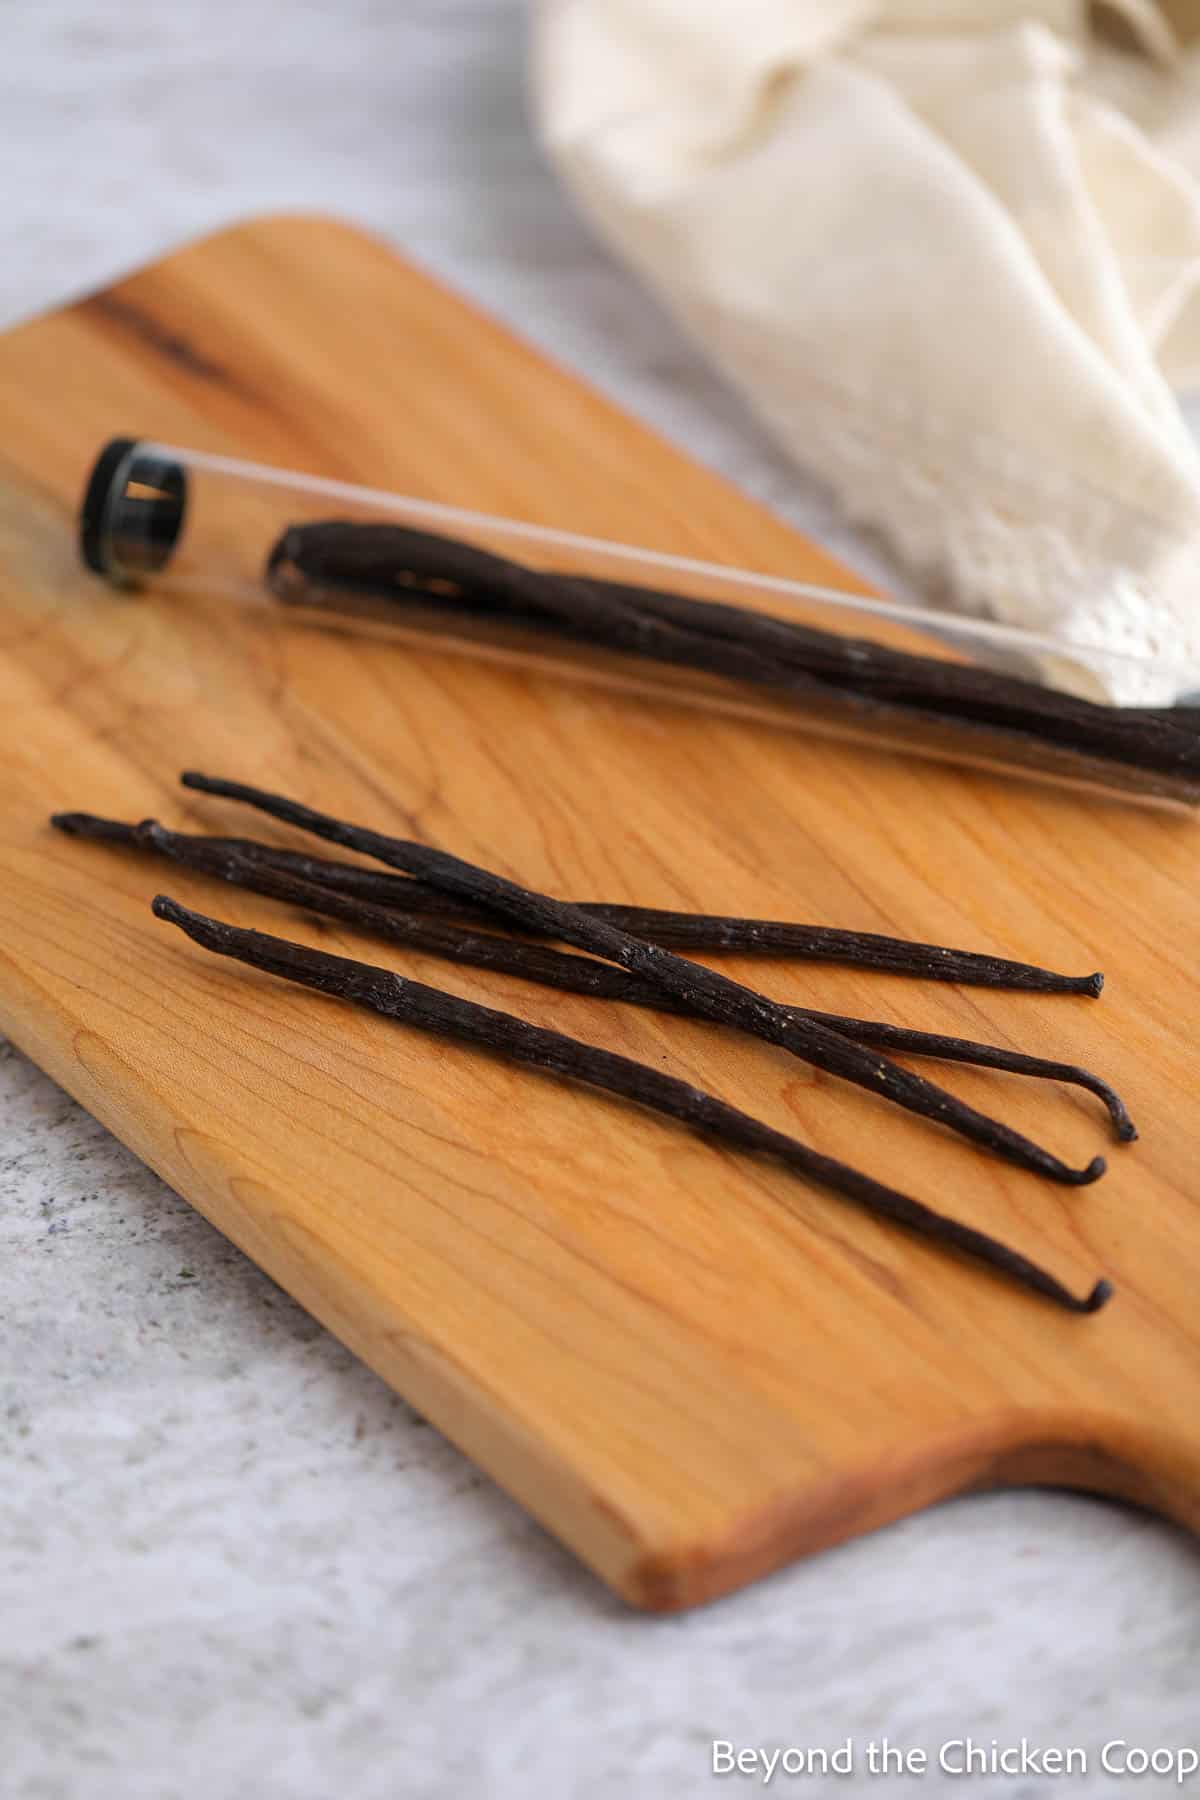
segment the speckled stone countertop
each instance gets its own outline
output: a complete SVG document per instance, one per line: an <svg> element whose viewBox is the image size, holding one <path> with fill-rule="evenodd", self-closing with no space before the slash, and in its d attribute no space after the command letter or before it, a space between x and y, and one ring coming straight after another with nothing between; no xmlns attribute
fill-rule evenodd
<svg viewBox="0 0 1200 1800"><path fill-rule="evenodd" d="M700 1613L661 1621L630 1614L474 1469L10 1046L0 1052L0 1800L420 1800L426 1796L688 1796L711 1791L714 1738L745 1748L854 1747L853 1776L774 1776L774 1791L1002 1796L1176 1791L1170 1782L1105 1776L1094 1759L1110 1739L1167 1751L1200 1741L1200 1553L1169 1526L1101 1502L1033 1492L960 1501L797 1567ZM868 548L846 537L822 495L798 480L656 309L585 233L540 161L524 116L522 7L510 0L155 0L102 8L78 0L6 8L0 24L0 325L66 299L209 227L281 206L336 211L374 226L656 425L871 570ZM964 1739L1089 1751L1089 1776L938 1773L939 1747ZM869 1779L866 1747L879 1739L932 1753L929 1773ZM724 1776L724 1792L761 1787L760 1773Z"/></svg>

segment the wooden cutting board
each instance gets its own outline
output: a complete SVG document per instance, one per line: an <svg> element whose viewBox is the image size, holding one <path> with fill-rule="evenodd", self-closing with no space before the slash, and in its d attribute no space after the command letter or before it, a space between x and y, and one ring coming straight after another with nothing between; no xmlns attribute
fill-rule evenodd
<svg viewBox="0 0 1200 1800"><path fill-rule="evenodd" d="M230 230L0 341L0 705L6 753L0 800L0 1028L636 1605L667 1610L707 1599L802 1555L969 1487L1043 1480L1124 1494L1200 1527L1200 1176L1196 1175L1200 823L641 702L437 654L272 630L213 601L116 597L77 569L71 521L89 459L112 432L144 433L733 564L853 585L814 547L370 239L332 222L286 218ZM1092 1065L1125 1092L1144 1135L1088 1190L1053 1188L778 1052L706 1027L429 963L202 881L49 832L54 807L287 837L174 784L186 765L252 780L389 831L422 837L558 894L821 920L996 951L1110 979L1101 1001L955 990L843 970L735 961L722 966L783 998L984 1038ZM1082 1292L1105 1271L1119 1294L1098 1318L1075 1318L879 1224L767 1163L724 1152L654 1118L211 959L149 914L157 887L210 911L362 954L668 1068L1022 1247ZM1102 1109L1076 1090L937 1065L951 1086L1077 1161L1107 1146Z"/></svg>

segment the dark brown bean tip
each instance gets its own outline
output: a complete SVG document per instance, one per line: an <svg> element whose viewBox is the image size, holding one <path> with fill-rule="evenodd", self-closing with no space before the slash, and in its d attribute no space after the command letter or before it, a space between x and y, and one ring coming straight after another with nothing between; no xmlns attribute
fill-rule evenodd
<svg viewBox="0 0 1200 1800"><path fill-rule="evenodd" d="M1107 1165L1104 1157L1097 1155L1084 1169L1073 1172L1076 1185L1086 1185L1098 1179L1106 1172Z"/></svg>
<svg viewBox="0 0 1200 1800"><path fill-rule="evenodd" d="M1114 1290L1113 1284L1108 1279L1101 1279L1096 1284L1091 1293L1081 1305L1080 1310L1088 1315L1101 1311L1113 1296Z"/></svg>
<svg viewBox="0 0 1200 1800"><path fill-rule="evenodd" d="M1097 971L1088 975L1076 977L1062 977L1063 987L1060 991L1084 995L1098 999L1104 987L1104 976L1102 972Z"/></svg>
<svg viewBox="0 0 1200 1800"><path fill-rule="evenodd" d="M69 836L126 842L129 838L130 828L118 821L111 821L86 812L68 812L52 813L49 822L53 828Z"/></svg>

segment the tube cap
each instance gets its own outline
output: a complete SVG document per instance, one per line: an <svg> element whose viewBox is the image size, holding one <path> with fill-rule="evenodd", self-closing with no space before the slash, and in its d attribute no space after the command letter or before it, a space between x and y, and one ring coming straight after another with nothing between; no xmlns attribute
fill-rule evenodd
<svg viewBox="0 0 1200 1800"><path fill-rule="evenodd" d="M131 583L164 567L174 551L184 524L187 498L187 476L180 462L133 438L121 437L110 440L99 453L89 476L80 509L79 548L85 566L117 583Z"/></svg>

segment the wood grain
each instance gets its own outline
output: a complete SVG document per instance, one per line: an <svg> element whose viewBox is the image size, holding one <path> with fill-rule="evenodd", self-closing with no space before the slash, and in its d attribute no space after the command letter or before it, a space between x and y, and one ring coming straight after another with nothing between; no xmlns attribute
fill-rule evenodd
<svg viewBox="0 0 1200 1800"><path fill-rule="evenodd" d="M141 432L678 552L852 585L819 551L369 239L325 220L258 221L182 251L116 287L0 339L0 692L7 752L0 806L0 1027L635 1604L664 1609L700 1602L806 1553L965 1488L1031 1479L1102 1488L1200 1527L1200 1220L1195 1175L1198 827L1192 821L599 693L452 657L286 632L209 602L112 596L77 570L69 525L90 456L113 431ZM834 922L960 944L1110 977L1100 1002L940 989L844 970L722 963L784 999L990 1039L1095 1067L1125 1092L1144 1135L1093 1189L1053 1189L772 1050L695 1023L526 988L514 980L394 955L407 972L657 1063L1019 1245L1081 1290L1106 1271L1119 1295L1097 1319L1075 1319L867 1219L773 1167L718 1151L657 1120L208 959L149 915L157 886L223 916L389 961L349 928L320 929L271 905L50 833L49 811L73 806L217 831L246 829L245 817L174 786L183 765L240 776L391 831L420 836L554 892ZM1074 1091L958 1068L946 1082L1076 1161L1107 1147L1102 1109Z"/></svg>

